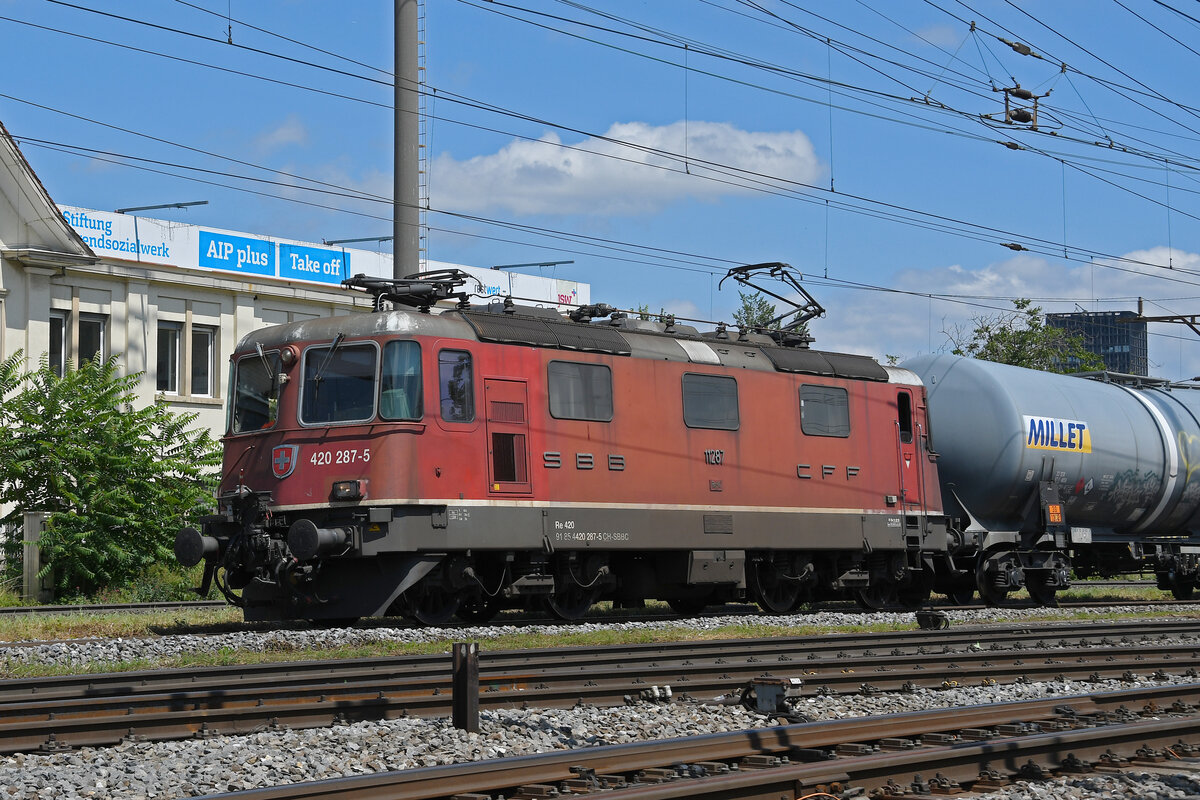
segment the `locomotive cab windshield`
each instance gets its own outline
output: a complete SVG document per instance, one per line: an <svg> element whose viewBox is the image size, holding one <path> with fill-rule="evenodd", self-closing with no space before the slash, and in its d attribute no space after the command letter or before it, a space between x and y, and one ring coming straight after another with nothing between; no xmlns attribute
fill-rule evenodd
<svg viewBox="0 0 1200 800"><path fill-rule="evenodd" d="M278 351L265 352L260 348L257 353L244 356L235 363L231 383L234 387L230 408L229 432L235 434L253 432L271 428L276 424L280 385L280 359Z"/></svg>

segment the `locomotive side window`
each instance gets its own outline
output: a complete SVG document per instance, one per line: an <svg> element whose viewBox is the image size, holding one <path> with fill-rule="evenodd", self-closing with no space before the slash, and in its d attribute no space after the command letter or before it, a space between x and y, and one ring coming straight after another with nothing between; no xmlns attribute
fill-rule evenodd
<svg viewBox="0 0 1200 800"><path fill-rule="evenodd" d="M611 421L613 417L613 395L611 370L607 365L560 361L551 361L547 368L547 378L550 412L554 418L599 421Z"/></svg>
<svg viewBox="0 0 1200 800"><path fill-rule="evenodd" d="M380 417L391 420L408 420L421 418L423 411L421 384L422 380L420 347L416 342L405 340L388 341L384 346L381 376Z"/></svg>
<svg viewBox="0 0 1200 800"><path fill-rule="evenodd" d="M441 418L449 422L472 422L475 418L474 393L472 358L470 352L454 350L440 350L438 357Z"/></svg>
<svg viewBox="0 0 1200 800"><path fill-rule="evenodd" d="M278 352L247 355L237 361L234 371L230 429L233 434L262 430L272 427L277 421L280 365Z"/></svg>
<svg viewBox="0 0 1200 800"><path fill-rule="evenodd" d="M902 391L897 393L897 405L899 425L900 441L905 444L913 442L913 424L912 401L911 395L906 391Z"/></svg>
<svg viewBox="0 0 1200 800"><path fill-rule="evenodd" d="M377 355L377 348L372 344L339 345L340 339L329 346L313 347L305 351L300 415L302 423L311 424L341 423L370 420L374 416Z"/></svg>
<svg viewBox="0 0 1200 800"><path fill-rule="evenodd" d="M740 423L736 380L730 377L685 373L682 381L683 393L684 420L687 427L726 430L738 430Z"/></svg>
<svg viewBox="0 0 1200 800"><path fill-rule="evenodd" d="M849 438L850 427L847 389L843 388L811 385L802 385L799 391L802 432L807 435Z"/></svg>

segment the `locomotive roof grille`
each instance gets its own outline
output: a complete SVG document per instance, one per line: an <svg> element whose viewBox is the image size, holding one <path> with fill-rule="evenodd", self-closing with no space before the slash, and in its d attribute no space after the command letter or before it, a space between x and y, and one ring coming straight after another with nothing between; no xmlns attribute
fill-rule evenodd
<svg viewBox="0 0 1200 800"><path fill-rule="evenodd" d="M626 355L631 353L631 347L621 334L611 327L529 317L516 314L496 314L487 312L461 311L461 316L475 331L479 339L487 341Z"/></svg>
<svg viewBox="0 0 1200 800"><path fill-rule="evenodd" d="M779 371L871 380L886 382L888 378L887 371L872 358L865 356L825 352L804 349L762 348L765 353Z"/></svg>

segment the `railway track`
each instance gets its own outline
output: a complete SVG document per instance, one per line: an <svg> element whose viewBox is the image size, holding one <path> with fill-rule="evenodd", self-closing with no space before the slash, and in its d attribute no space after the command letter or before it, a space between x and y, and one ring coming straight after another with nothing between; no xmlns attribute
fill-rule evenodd
<svg viewBox="0 0 1200 800"><path fill-rule="evenodd" d="M1018 779L1040 780L1055 775L1113 772L1129 768L1168 769L1174 764L1200 766L1199 684L1078 695L1042 700L796 725L721 734L375 774L209 796L242 800L378 800L401 797L417 800L506 798L522 800L599 792L612 800L777 798L791 800L813 795L897 797L1000 789Z"/></svg>
<svg viewBox="0 0 1200 800"><path fill-rule="evenodd" d="M942 631L635 645L614 647L485 652L480 659L480 708L610 705L671 692L706 701L719 695L734 696L763 675L800 680L807 696L893 691L1067 678L1082 680L1193 677L1200 658L1200 621L1151 622L960 628ZM137 672L0 681L0 753L115 743L130 735L159 739L249 732L267 725L310 727L369 719L392 719L406 715L447 716L451 701L450 657L439 655Z"/></svg>
<svg viewBox="0 0 1200 800"><path fill-rule="evenodd" d="M0 618L36 615L84 614L117 613L142 613L225 608L228 604L222 601L194 601L106 604L56 605L32 606L12 606L0 607Z"/></svg>

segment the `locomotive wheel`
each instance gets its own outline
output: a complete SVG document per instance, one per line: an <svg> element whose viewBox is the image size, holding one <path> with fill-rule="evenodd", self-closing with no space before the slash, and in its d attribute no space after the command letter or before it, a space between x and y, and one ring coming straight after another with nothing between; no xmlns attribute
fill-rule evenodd
<svg viewBox="0 0 1200 800"><path fill-rule="evenodd" d="M1195 580L1181 580L1177 579L1171 582L1170 590L1174 598L1178 600L1188 600L1192 599L1195 587Z"/></svg>
<svg viewBox="0 0 1200 800"><path fill-rule="evenodd" d="M490 621L500 612L502 605L498 597L479 596L468 598L460 601L456 612L458 617L464 621L476 623L485 623Z"/></svg>
<svg viewBox="0 0 1200 800"><path fill-rule="evenodd" d="M582 618L599 597L599 587L587 588L577 585L570 585L562 589L546 596L543 601L546 609L551 615L561 620L570 621Z"/></svg>
<svg viewBox="0 0 1200 800"><path fill-rule="evenodd" d="M778 615L790 613L797 609L805 600L803 593L804 585L799 581L793 580L779 570L778 566L770 561L761 560L755 562L753 569L748 571L747 578L752 597L764 612Z"/></svg>
<svg viewBox="0 0 1200 800"><path fill-rule="evenodd" d="M403 611L404 615L420 623L433 626L445 624L455 615L459 606L459 597L444 587L436 585L417 585L403 594Z"/></svg>
<svg viewBox="0 0 1200 800"><path fill-rule="evenodd" d="M684 616L691 616L699 613L705 609L709 604L709 599L706 597L693 597L689 598L679 598L667 600L668 606L677 614Z"/></svg>
<svg viewBox="0 0 1200 800"><path fill-rule="evenodd" d="M854 591L855 599L858 605L867 610L879 610L896 607L901 603L895 584L889 581L874 584Z"/></svg>

